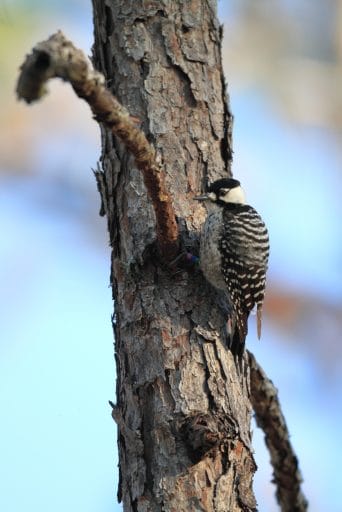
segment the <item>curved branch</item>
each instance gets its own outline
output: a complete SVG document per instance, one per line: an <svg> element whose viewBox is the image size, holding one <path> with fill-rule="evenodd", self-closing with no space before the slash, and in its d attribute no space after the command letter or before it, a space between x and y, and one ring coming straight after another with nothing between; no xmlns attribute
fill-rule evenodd
<svg viewBox="0 0 342 512"><path fill-rule="evenodd" d="M156 225L158 245L161 253L166 259L173 259L178 249L178 229L170 195L166 188L164 174L154 149L148 142L144 133L138 128L129 113L117 100L105 86L105 80L103 75L92 68L84 53L67 40L60 30L47 40L36 45L21 67L21 71L17 86L17 96L29 103L39 100L46 92L45 84L51 78L58 77L66 81L70 82L77 95L87 101L94 115L95 119L110 128L115 135L119 137L133 155L138 168L142 171L145 185L152 201L156 216Z"/></svg>
<svg viewBox="0 0 342 512"><path fill-rule="evenodd" d="M282 512L305 512L308 508L308 503L301 489L302 478L298 464L298 460L289 439L289 434L279 401L277 391L272 382L266 375L262 368L258 364L253 355L247 350L250 365L251 379L251 401L256 417L257 425L264 431L266 444L269 450L271 458L271 463L273 467L274 482L277 488L276 493L277 500L281 508Z"/></svg>

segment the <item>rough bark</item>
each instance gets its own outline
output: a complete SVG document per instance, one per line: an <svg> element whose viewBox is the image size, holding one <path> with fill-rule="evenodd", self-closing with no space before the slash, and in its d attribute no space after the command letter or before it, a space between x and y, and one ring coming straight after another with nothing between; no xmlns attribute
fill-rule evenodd
<svg viewBox="0 0 342 512"><path fill-rule="evenodd" d="M125 511L252 511L257 509L251 485L255 464L252 454L250 431L249 371L244 359L238 369L225 340L227 309L199 272L185 269L175 272L155 252L156 228L155 215L140 173L135 166L133 158L107 128L102 128L102 169L97 174L113 250L111 278L115 303L114 327L117 368L117 404L112 411L119 430L120 483L119 499L123 501ZM166 184L171 194L179 229L181 247L195 252L198 247L198 234L206 211L191 198L202 189L204 181L230 174L232 119L227 106L221 62L221 29L217 20L215 2L202 0L180 1L93 0L95 29L94 62L105 75L110 88L132 115L140 120L142 127L164 164Z"/></svg>

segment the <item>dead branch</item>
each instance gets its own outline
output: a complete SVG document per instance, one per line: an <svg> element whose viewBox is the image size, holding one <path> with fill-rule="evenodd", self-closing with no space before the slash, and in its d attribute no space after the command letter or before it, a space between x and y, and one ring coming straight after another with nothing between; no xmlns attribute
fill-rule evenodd
<svg viewBox="0 0 342 512"><path fill-rule="evenodd" d="M143 172L144 182L154 207L156 218L156 226L158 245L161 253L168 261L175 257L178 247L178 229L170 195L165 186L164 172L154 149L147 140L145 135L136 125L129 113L118 101L105 86L104 76L93 68L83 52L76 47L59 31L47 40L37 44L22 65L17 87L17 96L29 103L41 99L46 92L46 83L50 78L58 77L66 81L70 82L77 95L88 103L94 115L95 119L110 128L115 135L119 137L133 155L137 166Z"/></svg>
<svg viewBox="0 0 342 512"><path fill-rule="evenodd" d="M276 496L282 512L305 512L308 508L308 503L301 489L302 477L299 469L298 460L295 454L289 438L289 434L279 401L277 391L272 382L266 375L262 368L257 363L254 356L247 350L249 360L251 375L251 402L255 413L257 425L264 431L266 444L270 453L273 470L274 482L276 486Z"/></svg>

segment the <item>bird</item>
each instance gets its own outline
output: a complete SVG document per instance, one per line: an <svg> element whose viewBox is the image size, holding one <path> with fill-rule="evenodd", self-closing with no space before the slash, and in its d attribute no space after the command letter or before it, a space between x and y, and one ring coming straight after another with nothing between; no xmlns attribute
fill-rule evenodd
<svg viewBox="0 0 342 512"><path fill-rule="evenodd" d="M256 309L258 339L261 337L262 311L265 293L266 277L270 249L268 231L264 222L256 210L246 203L245 195L239 180L232 178L224 178L215 181L207 187L207 192L193 198L199 201L205 201L209 206L209 211L201 232L200 243L199 266L208 282L216 288L226 293L233 310L235 319L233 333L232 344L240 346L239 351L243 351L248 329L248 318L251 311Z"/></svg>

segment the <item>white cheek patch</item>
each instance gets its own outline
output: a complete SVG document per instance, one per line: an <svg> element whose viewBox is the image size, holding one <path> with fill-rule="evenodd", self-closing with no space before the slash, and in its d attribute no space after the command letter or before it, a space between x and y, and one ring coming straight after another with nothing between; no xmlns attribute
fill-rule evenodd
<svg viewBox="0 0 342 512"><path fill-rule="evenodd" d="M216 202L217 198L216 199L216 194L213 192L209 192L208 195L208 197L211 201Z"/></svg>
<svg viewBox="0 0 342 512"><path fill-rule="evenodd" d="M229 190L227 194L219 199L223 200L225 202L230 203L245 204L245 196L243 191L241 187L236 187L234 188Z"/></svg>

